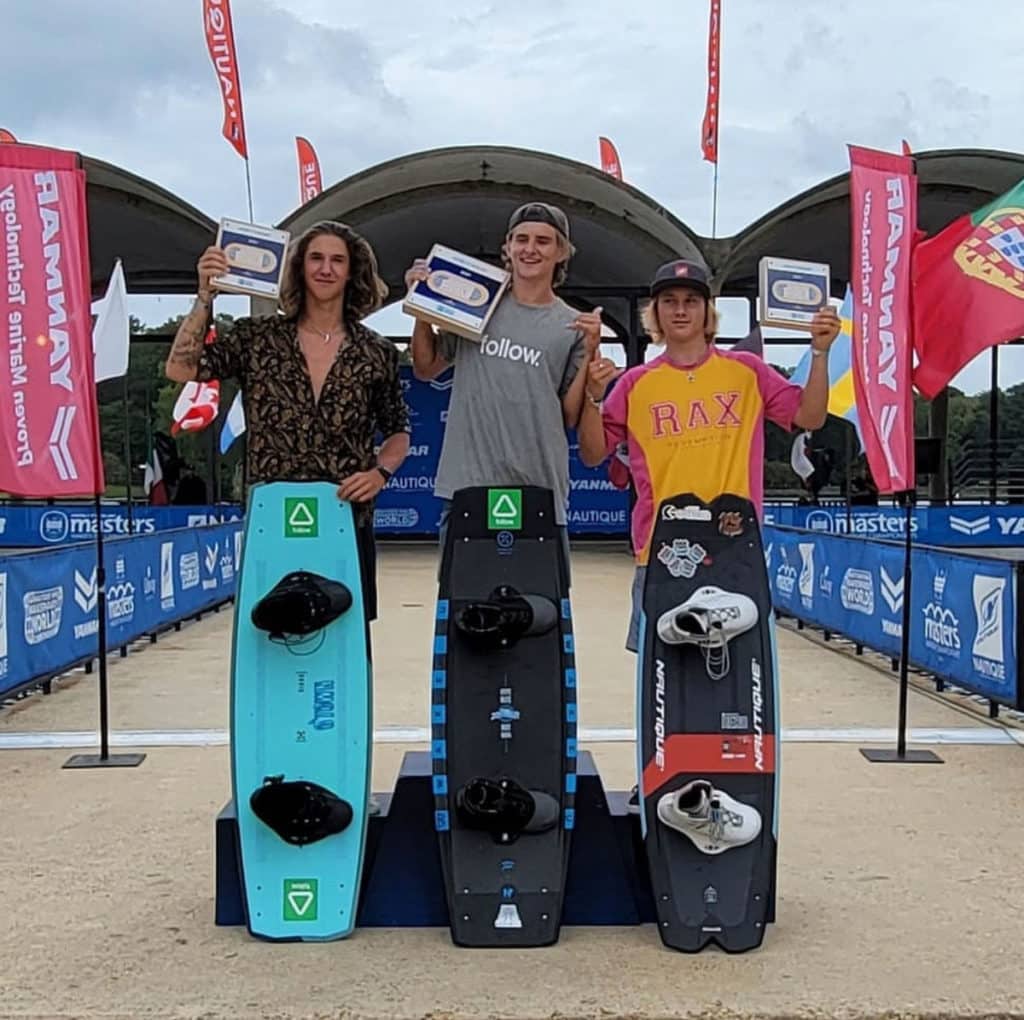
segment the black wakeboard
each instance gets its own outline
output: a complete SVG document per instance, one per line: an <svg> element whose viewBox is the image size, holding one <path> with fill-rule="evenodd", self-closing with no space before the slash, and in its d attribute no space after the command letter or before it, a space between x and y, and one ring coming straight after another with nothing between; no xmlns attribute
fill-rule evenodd
<svg viewBox="0 0 1024 1020"><path fill-rule="evenodd" d="M455 492L442 558L437 608L432 679L432 749L435 813L453 942L468 947L543 946L558 940L574 810L576 767L576 678L569 594L569 572L549 490L532 487L497 489L478 487ZM521 831L528 812L521 791L542 792L553 824L543 832ZM523 600L530 603L535 633L521 633ZM474 806L500 801L495 817L474 815ZM512 608L493 633L494 606Z"/></svg>
<svg viewBox="0 0 1024 1020"><path fill-rule="evenodd" d="M770 592L755 507L747 500L726 494L708 503L686 493L662 502L656 515L643 598L638 664L640 738L638 742L641 822L661 938L668 947L694 953L713 943L731 953L759 947L767 924L774 919L777 830L777 674ZM658 634L657 621L706 585L748 595L758 609L758 624L730 640L728 668L719 680L710 676L702 650L689 644L666 643ZM703 780L760 813L760 833L752 841L710 854L658 817L658 800L696 780ZM722 673L721 662L714 662L712 673Z"/></svg>

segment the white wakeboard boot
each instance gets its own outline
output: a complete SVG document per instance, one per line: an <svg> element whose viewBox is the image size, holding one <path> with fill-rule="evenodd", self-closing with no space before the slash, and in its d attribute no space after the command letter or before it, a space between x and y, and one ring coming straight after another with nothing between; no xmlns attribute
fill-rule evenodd
<svg viewBox="0 0 1024 1020"><path fill-rule="evenodd" d="M756 809L733 798L723 791L715 788L707 780L694 780L678 790L666 794L659 799L657 806L658 817L664 824L688 837L700 851L709 855L720 854L732 848L742 846L756 839L761 830L761 815Z"/></svg>
<svg viewBox="0 0 1024 1020"><path fill-rule="evenodd" d="M726 591L716 586L705 586L696 590L686 601L661 615L657 622L657 634L667 644L694 644L702 650L709 676L713 679L722 679L729 671L728 641L757 625L759 617L757 606L751 598L740 593Z"/></svg>

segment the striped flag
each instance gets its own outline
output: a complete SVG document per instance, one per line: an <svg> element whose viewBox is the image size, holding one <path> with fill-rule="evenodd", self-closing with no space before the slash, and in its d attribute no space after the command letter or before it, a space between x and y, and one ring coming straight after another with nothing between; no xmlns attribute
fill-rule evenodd
<svg viewBox="0 0 1024 1020"><path fill-rule="evenodd" d="M227 414L220 435L220 453L224 455L238 437L245 432L246 427L242 399L242 393L240 389L236 394Z"/></svg>
<svg viewBox="0 0 1024 1020"><path fill-rule="evenodd" d="M848 285L839 313L841 324L840 332L833 344L829 356L829 394L828 413L851 422L856 430L861 449L865 449L855 397L852 360L852 324L853 302L852 293ZM808 349L790 377L790 381L802 386L810 375L811 353Z"/></svg>

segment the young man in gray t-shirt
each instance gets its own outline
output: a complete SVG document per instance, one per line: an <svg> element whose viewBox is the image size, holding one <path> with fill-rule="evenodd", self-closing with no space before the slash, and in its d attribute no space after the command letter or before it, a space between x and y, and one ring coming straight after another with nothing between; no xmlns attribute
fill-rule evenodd
<svg viewBox="0 0 1024 1020"><path fill-rule="evenodd" d="M544 203L529 203L512 213L502 253L513 280L494 311L482 342L470 341L417 320L411 342L414 373L418 379L433 379L453 363L455 372L434 495L448 501L460 487L537 485L553 491L557 522L564 530L569 493L567 429L576 427L582 410L587 368L600 342L600 310L579 314L556 295L553 289L564 281L572 248L567 217L561 209ZM406 274L407 287L427 276L425 260L417 260Z"/></svg>

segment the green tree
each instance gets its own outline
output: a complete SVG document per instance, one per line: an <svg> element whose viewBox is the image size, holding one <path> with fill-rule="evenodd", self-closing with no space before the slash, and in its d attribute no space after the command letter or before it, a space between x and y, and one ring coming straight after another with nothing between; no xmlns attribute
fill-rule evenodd
<svg viewBox="0 0 1024 1020"><path fill-rule="evenodd" d="M126 469L126 421L131 454L131 485L134 498L145 499L143 480L152 433L159 431L170 434L173 407L182 388L165 377L164 366L173 336L182 320L178 315L155 327L147 327L133 317L131 321L132 342L130 348L128 373L124 379L108 380L98 386L100 427L108 496L123 497L129 473ZM223 458L215 448L222 423L237 388L233 381L222 382L218 420L200 433L179 433L175 441L179 456L194 467L199 475L207 480L210 499L214 494L212 490L213 466L217 465L220 493L230 498L235 467L244 444L238 443ZM223 329L233 321L230 315L217 316L217 325Z"/></svg>

